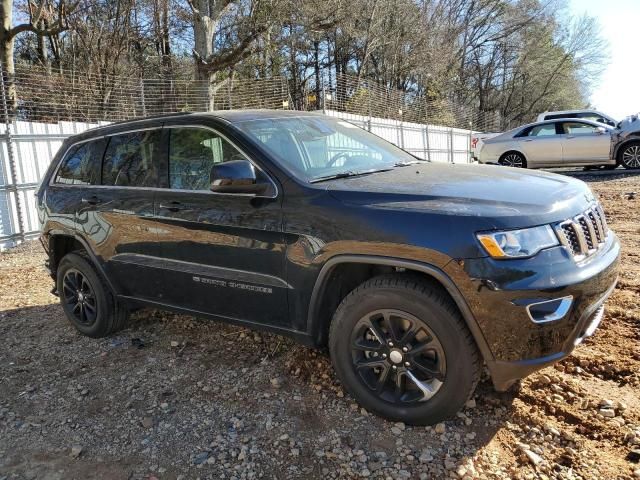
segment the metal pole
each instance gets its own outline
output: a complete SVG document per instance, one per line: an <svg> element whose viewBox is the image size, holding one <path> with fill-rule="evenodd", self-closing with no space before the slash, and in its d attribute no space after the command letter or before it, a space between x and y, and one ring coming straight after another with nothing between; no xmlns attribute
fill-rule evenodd
<svg viewBox="0 0 640 480"><path fill-rule="evenodd" d="M454 163L453 141L453 128L450 128L449 131L448 141L449 145L449 159L450 163Z"/></svg>
<svg viewBox="0 0 640 480"><path fill-rule="evenodd" d="M427 160L431 161L431 157L430 140L429 126L427 123L425 126L426 143L427 155Z"/></svg>
<svg viewBox="0 0 640 480"><path fill-rule="evenodd" d="M6 143L11 179L12 184L8 186L7 190L15 196L16 209L16 213L18 220L18 228L17 237L20 241L24 241L24 231L25 233L24 223L22 203L18 188L18 182L17 169L13 147L13 143L11 133L11 122L9 113L8 100L6 89L6 82L8 79L8 74L4 69L4 65L0 62L0 89L5 128L4 138Z"/></svg>
<svg viewBox="0 0 640 480"><path fill-rule="evenodd" d="M144 81L141 77L140 82L141 101L142 103L142 112L143 116L147 116L146 110L145 91L144 85ZM162 103L166 105L165 101Z"/></svg>

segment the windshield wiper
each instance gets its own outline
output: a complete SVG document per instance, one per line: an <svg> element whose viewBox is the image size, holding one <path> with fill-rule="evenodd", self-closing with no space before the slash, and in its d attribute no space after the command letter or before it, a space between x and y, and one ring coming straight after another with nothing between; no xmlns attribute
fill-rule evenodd
<svg viewBox="0 0 640 480"><path fill-rule="evenodd" d="M393 167L404 167L413 165L421 163L428 163L428 160L417 159L415 160L410 161L396 162Z"/></svg>
<svg viewBox="0 0 640 480"><path fill-rule="evenodd" d="M309 181L311 183L317 183L330 180L352 177L365 175L380 172L390 171L390 168L385 168L383 169L375 169L360 171L345 171L334 174L314 178Z"/></svg>

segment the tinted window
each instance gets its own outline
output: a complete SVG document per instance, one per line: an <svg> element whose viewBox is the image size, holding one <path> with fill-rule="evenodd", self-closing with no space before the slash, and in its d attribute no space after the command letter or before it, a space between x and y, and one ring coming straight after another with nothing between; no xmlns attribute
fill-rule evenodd
<svg viewBox="0 0 640 480"><path fill-rule="evenodd" d="M70 184L91 185L97 184L97 170L95 164L92 160L93 143L89 142L74 146L70 149L62 163L55 179L56 183Z"/></svg>
<svg viewBox="0 0 640 480"><path fill-rule="evenodd" d="M159 130L150 130L114 136L110 137L104 159L102 171L102 181L103 185L146 187L156 186L156 163L158 159L161 135Z"/></svg>
<svg viewBox="0 0 640 480"><path fill-rule="evenodd" d="M547 115L543 118L546 120L558 119L571 118L576 118L578 114L572 113L566 113L562 114Z"/></svg>
<svg viewBox="0 0 640 480"><path fill-rule="evenodd" d="M563 122L563 127L565 134L578 135L586 135L595 133L597 127L587 124L575 122Z"/></svg>
<svg viewBox="0 0 640 480"><path fill-rule="evenodd" d="M210 190L210 172L213 165L227 161L247 159L244 155L226 140L211 130L193 128L173 128L170 132L169 159L169 183L171 189L196 190Z"/></svg>
<svg viewBox="0 0 640 480"><path fill-rule="evenodd" d="M614 122L611 121L604 118L600 115L596 113L592 112L588 112L590 113L583 113L578 115L578 118L582 118L606 124L611 126L615 126Z"/></svg>
<svg viewBox="0 0 640 480"><path fill-rule="evenodd" d="M539 125L531 128L528 133L528 136L534 136L538 137L554 135L556 134L555 124L549 124Z"/></svg>

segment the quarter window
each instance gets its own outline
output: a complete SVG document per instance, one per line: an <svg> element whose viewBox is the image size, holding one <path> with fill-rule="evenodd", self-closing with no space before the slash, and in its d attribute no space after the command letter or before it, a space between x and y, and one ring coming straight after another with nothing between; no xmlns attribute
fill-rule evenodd
<svg viewBox="0 0 640 480"><path fill-rule="evenodd" d="M102 168L102 185L119 186L150 187L156 186L156 165L161 138L159 130L150 130L112 136L109 141Z"/></svg>
<svg viewBox="0 0 640 480"><path fill-rule="evenodd" d="M551 123L552 124L547 124L539 125L534 127L528 132L528 136L533 136L538 137L555 135L556 131L555 124Z"/></svg>
<svg viewBox="0 0 640 480"><path fill-rule="evenodd" d="M170 133L169 160L169 183L171 189L186 190L210 190L210 171L215 164L235 160L246 160L245 156L226 140L214 132L209 130L196 128L171 128Z"/></svg>
<svg viewBox="0 0 640 480"><path fill-rule="evenodd" d="M95 165L92 161L92 143L87 142L72 147L63 161L55 179L55 183L81 185L93 185L98 184Z"/></svg>

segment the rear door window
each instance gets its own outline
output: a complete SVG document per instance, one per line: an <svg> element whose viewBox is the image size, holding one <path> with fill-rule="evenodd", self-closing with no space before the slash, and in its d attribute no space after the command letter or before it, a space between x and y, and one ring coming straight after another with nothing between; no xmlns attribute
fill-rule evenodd
<svg viewBox="0 0 640 480"><path fill-rule="evenodd" d="M55 183L77 185L95 185L99 183L99 163L101 159L101 155L96 156L94 142L86 142L74 146L69 150L63 160L55 178Z"/></svg>
<svg viewBox="0 0 640 480"><path fill-rule="evenodd" d="M102 170L102 184L107 186L152 187L157 186L157 164L161 150L161 135L159 129L154 129L111 136L105 153Z"/></svg>
<svg viewBox="0 0 640 480"><path fill-rule="evenodd" d="M556 135L556 128L554 122L549 124L545 124L532 127L527 136L532 137L540 137Z"/></svg>

